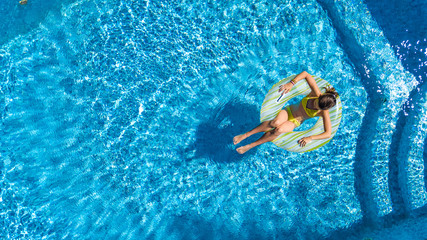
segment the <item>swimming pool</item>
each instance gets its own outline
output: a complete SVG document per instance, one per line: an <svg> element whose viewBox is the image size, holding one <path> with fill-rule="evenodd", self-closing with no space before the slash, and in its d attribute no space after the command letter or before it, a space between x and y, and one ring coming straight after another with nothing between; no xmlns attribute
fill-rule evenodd
<svg viewBox="0 0 427 240"><path fill-rule="evenodd" d="M30 0L27 5L0 3L2 16L7 16L0 39L1 114L0 237L9 239L313 239L387 236L374 231L424 214L427 202L425 168L427 158L426 36L426 29L408 28L389 21L401 7L394 0L386 14L372 1L289 0L285 1L156 1L88 0L39 2ZM262 100L272 85L282 78L306 70L327 80L338 90L343 102L343 115L340 128L332 141L321 149L303 154L286 152L268 143L241 156L235 152L231 138L258 123ZM404 10L424 9L422 1L414 1ZM423 11L422 15L407 24L422 26ZM411 233L425 238L427 234L420 229Z"/></svg>

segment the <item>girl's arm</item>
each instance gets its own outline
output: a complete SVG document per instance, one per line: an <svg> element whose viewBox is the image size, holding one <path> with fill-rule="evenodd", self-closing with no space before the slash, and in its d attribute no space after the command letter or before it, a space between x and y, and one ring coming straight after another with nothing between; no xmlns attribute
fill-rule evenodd
<svg viewBox="0 0 427 240"><path fill-rule="evenodd" d="M325 131L324 132L320 134L302 138L298 142L302 148L303 147L306 146L305 145L313 140L317 140L330 138L332 133L332 126L329 114L329 110L324 110L319 114L323 119L324 129Z"/></svg>
<svg viewBox="0 0 427 240"><path fill-rule="evenodd" d="M282 95L288 93L297 82L303 79L306 79L307 82L312 91L310 91L312 92L308 95L312 97L317 97L321 95L321 92L314 78L309 74L305 71L304 71L299 74L290 82L279 86L279 92L282 92Z"/></svg>
<svg viewBox="0 0 427 240"><path fill-rule="evenodd" d="M303 71L294 78L293 81L295 84L302 79L306 79L307 82L312 91L310 94L311 96L316 97L320 96L322 94L315 80L310 74L305 71Z"/></svg>
<svg viewBox="0 0 427 240"><path fill-rule="evenodd" d="M329 113L329 110L322 110L320 114L323 119L324 129L325 131L322 133L318 135L314 135L310 137L314 140L316 140L330 138L331 136L332 130L332 126Z"/></svg>

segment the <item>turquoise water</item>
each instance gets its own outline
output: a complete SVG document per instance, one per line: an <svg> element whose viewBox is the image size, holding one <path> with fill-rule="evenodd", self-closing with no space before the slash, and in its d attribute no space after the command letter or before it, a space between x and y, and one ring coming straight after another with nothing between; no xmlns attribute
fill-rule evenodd
<svg viewBox="0 0 427 240"><path fill-rule="evenodd" d="M425 183L427 97L422 70L418 76L399 57L385 27L375 20L365 3L358 1L205 1L138 1L104 0L52 1L48 4L29 0L28 6L0 2L2 16L7 16L3 29L13 29L0 36L1 121L0 202L0 237L7 239L292 239L350 238L370 229L380 229L392 222L419 214L427 202ZM260 106L270 87L280 79L304 70L328 80L339 92L343 102L343 116L340 128L332 141L319 150L302 154L287 152L269 143L252 150L243 156L236 154L231 138L259 124ZM411 46L420 46L422 57L426 40L418 36ZM426 59L415 62L424 66Z"/></svg>

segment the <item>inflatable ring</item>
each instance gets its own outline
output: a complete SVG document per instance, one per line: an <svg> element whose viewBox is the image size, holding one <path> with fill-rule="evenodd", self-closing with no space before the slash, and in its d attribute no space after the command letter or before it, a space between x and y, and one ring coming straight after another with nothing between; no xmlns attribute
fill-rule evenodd
<svg viewBox="0 0 427 240"><path fill-rule="evenodd" d="M293 131L288 133L284 133L278 136L273 142L276 146L292 152L306 152L314 150L324 145L330 141L337 131L340 124L342 113L342 107L340 97L337 97L337 101L335 106L329 110L332 128L331 138L319 140L314 140L302 147L299 147L298 140L304 137L320 134L324 132L323 121L321 117L312 128L304 131ZM293 98L300 95L308 95L311 91L311 90L306 81L298 81L291 90L291 91L285 94L281 98L281 93L279 93L279 86L290 82L296 75L291 76L283 79L274 85L266 95L261 108L261 122L262 122L274 119L288 101ZM318 77L313 76L319 88L322 89L327 86L331 86L328 82Z"/></svg>

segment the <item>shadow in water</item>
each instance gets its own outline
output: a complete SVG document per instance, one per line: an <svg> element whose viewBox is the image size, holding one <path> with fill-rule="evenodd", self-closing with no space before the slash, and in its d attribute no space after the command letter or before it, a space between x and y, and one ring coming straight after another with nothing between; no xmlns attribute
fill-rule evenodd
<svg viewBox="0 0 427 240"><path fill-rule="evenodd" d="M218 162L228 162L240 160L243 158L255 154L254 150L248 152L243 155L238 154L235 150L236 146L233 145L233 136L246 132L259 124L260 114L257 106L238 102L231 101L212 110L212 114L209 119L199 125L196 131L196 142L186 150L187 152L195 150L195 157L206 157ZM255 137L259 137L261 135L256 135L244 141L246 142L253 141Z"/></svg>

